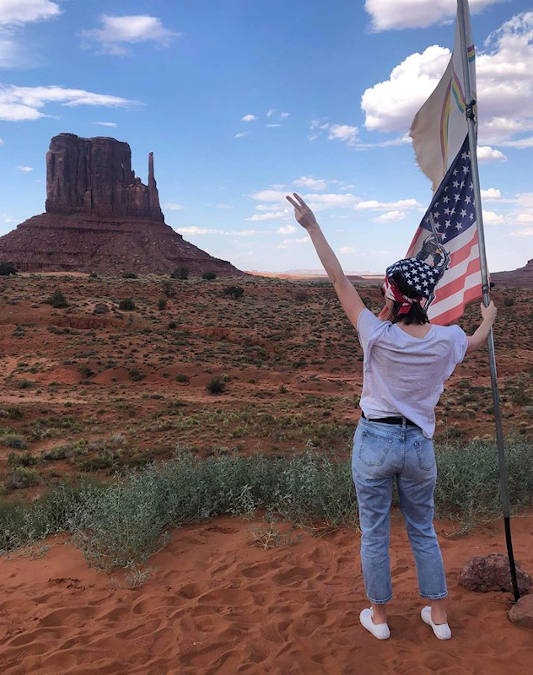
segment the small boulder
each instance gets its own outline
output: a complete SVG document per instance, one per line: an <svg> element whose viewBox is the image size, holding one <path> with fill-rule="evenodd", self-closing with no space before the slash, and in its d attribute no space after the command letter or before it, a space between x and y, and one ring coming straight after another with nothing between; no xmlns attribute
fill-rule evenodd
<svg viewBox="0 0 533 675"><path fill-rule="evenodd" d="M524 595L513 605L508 614L510 621L521 627L533 629L533 595Z"/></svg>
<svg viewBox="0 0 533 675"><path fill-rule="evenodd" d="M466 563L461 571L459 578L459 584L469 590L480 592L497 591L513 592L512 585L509 558L501 553L493 553L486 556L475 556ZM527 594L531 584L530 576L516 565L517 584L520 595Z"/></svg>

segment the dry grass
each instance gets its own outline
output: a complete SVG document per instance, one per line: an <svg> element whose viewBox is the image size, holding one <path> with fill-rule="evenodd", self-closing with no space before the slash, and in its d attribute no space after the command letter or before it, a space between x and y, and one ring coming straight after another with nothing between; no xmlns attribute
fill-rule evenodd
<svg viewBox="0 0 533 675"><path fill-rule="evenodd" d="M327 281L293 281L252 277L233 280L173 279L153 276L134 279L100 277L28 275L1 279L0 308L3 400L0 410L0 482L7 500L15 495L30 498L70 476L77 479L92 475L107 477L126 467L142 465L154 459L171 457L178 443L203 456L222 456L229 453L291 456L312 447L330 457L346 457L349 452L361 382L362 353L353 330L345 318ZM531 291L496 290L494 296L500 310L495 336L506 433L531 438L532 386L532 334ZM458 368L438 407L437 441L494 437L487 352L482 349ZM380 306L380 295L377 286L360 289L373 310ZM462 322L468 331L476 324L479 309L471 307ZM47 301L59 289L69 306L54 309ZM210 382L223 382L222 391L210 391ZM135 309L120 310L126 299L132 299ZM242 294L226 290L241 287Z"/></svg>

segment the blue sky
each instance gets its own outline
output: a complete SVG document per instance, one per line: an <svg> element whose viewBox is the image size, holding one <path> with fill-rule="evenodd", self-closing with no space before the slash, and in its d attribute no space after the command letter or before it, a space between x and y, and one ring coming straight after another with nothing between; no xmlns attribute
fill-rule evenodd
<svg viewBox="0 0 533 675"><path fill-rule="evenodd" d="M166 222L195 245L244 269L271 272L319 269L319 262L305 233L295 222L283 195L296 190L312 204L330 241L347 272L379 273L392 261L403 256L431 197L431 184L417 166L408 133L412 117L440 79L453 46L456 0L140 0L132 1L72 0L0 0L0 236L27 218L44 211L46 185L45 156L51 137L65 131L85 137L110 136L131 144L133 170L146 183L148 152L154 152L155 172ZM493 271L520 268L533 256L533 13L529 0L471 0L472 32L476 46L479 123L479 164L489 269Z"/></svg>

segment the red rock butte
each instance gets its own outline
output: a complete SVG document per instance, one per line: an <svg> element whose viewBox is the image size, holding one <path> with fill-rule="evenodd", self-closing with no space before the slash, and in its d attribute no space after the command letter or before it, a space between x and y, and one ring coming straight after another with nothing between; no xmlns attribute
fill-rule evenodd
<svg viewBox="0 0 533 675"><path fill-rule="evenodd" d="M214 257L190 243L165 223L154 173L153 152L148 155L148 185L143 184L131 167L131 150L129 144L109 137L82 138L70 133L62 133L52 138L46 157L46 192L45 213L31 217L0 238L0 261L13 263L18 270L29 272L67 271L109 273L170 273L182 267L193 273L214 272L221 275L243 274L229 262Z"/></svg>

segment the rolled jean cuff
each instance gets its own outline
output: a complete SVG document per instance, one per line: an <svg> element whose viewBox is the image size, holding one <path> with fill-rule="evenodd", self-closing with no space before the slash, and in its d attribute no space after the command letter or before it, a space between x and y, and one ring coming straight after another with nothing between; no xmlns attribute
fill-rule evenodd
<svg viewBox="0 0 533 675"><path fill-rule="evenodd" d="M448 596L448 592L446 591L445 593L428 595L421 594L421 598L422 597L428 600L440 600L444 599Z"/></svg>

